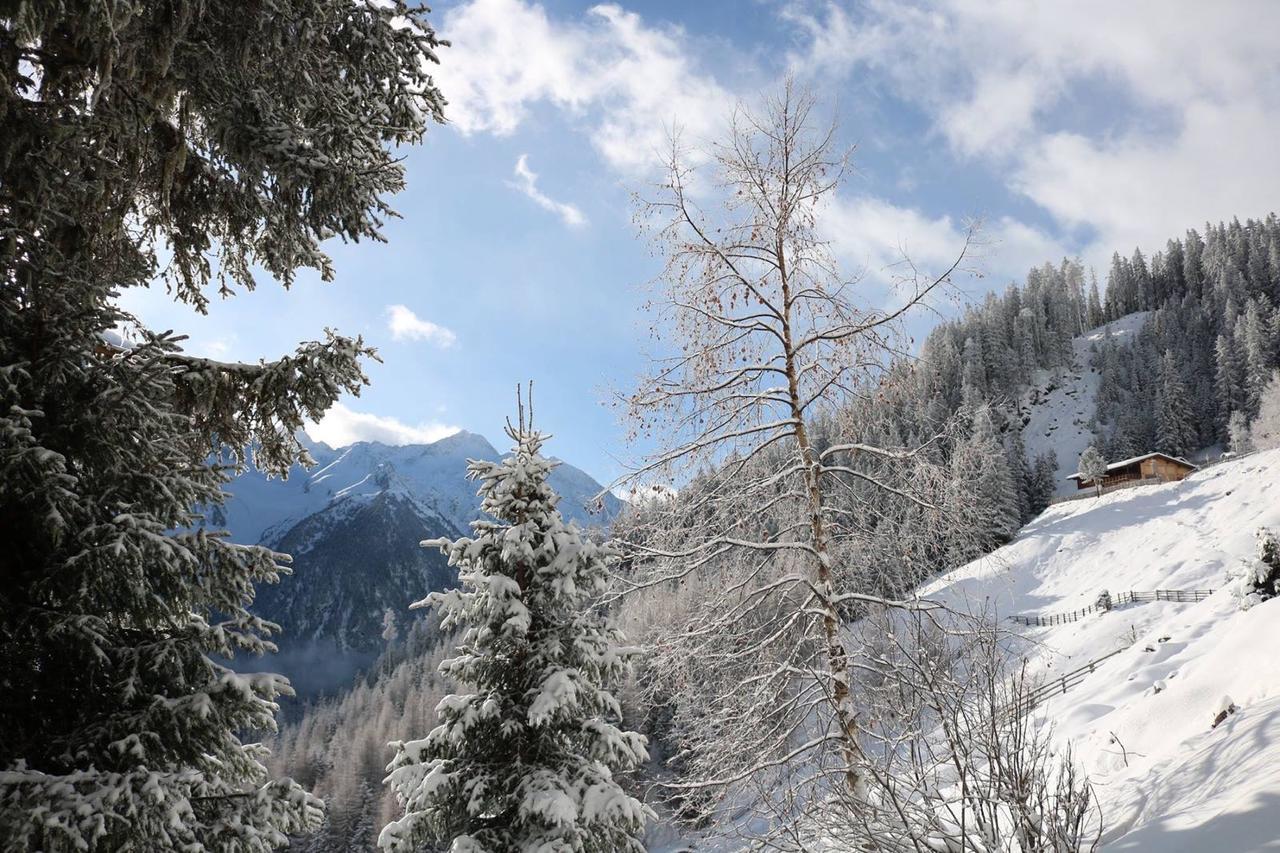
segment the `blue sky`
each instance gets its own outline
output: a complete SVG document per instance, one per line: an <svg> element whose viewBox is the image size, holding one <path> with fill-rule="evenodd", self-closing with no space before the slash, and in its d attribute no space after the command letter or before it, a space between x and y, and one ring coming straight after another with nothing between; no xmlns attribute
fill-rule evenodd
<svg viewBox="0 0 1280 853"><path fill-rule="evenodd" d="M812 2L808 0L591 3L473 0L437 3L432 21L455 46L442 50L438 81L449 101L450 126L432 128L424 144L408 151L408 189L392 202L403 216L387 225L388 244L330 245L338 280L325 285L304 274L290 293L264 279L256 291L212 304L208 317L195 316L159 291L127 291L122 302L150 326L190 333L190 351L236 361L275 357L332 327L378 346L383 363L370 365L371 386L358 398L346 399L312 432L335 445L368 438L397 443L431 440L459 427L482 433L501 447L517 381L535 380L538 423L557 437L549 449L608 482L634 454L607 399L644 370L651 320L643 311L644 287L659 267L631 223L630 192L651 180L667 127L679 124L690 142L714 138L736 101L751 101L791 72L839 115L842 139L855 146L856 173L827 212L824 226L842 263L876 278L904 247L923 265L940 265L955 251L969 217L984 219L983 277L961 282L972 299L1022 277L1031 265L1078 255L1103 273L1112 249L1155 251L1171 236L1209 220L1266 215L1280 197L1280 50L1280 3L1126 2Z"/></svg>

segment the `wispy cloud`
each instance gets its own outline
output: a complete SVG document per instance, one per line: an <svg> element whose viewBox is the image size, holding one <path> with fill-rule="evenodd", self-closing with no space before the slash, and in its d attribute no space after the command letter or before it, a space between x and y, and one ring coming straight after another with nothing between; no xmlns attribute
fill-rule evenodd
<svg viewBox="0 0 1280 853"><path fill-rule="evenodd" d="M388 328L394 340L419 340L431 343L441 348L453 347L457 340L455 333L449 329L419 317L405 305L397 304L387 307Z"/></svg>
<svg viewBox="0 0 1280 853"><path fill-rule="evenodd" d="M507 183L532 200L540 207L559 216L566 226L574 228L582 227L587 224L586 218L579 208L572 204L558 201L548 196L538 189L537 184L538 175L529 168L527 155L523 154L517 160L514 171L518 180Z"/></svg>
<svg viewBox="0 0 1280 853"><path fill-rule="evenodd" d="M308 423L304 430L312 440L337 448L364 441L373 441L390 445L429 444L460 431L458 427L435 422L428 422L412 425L391 417L355 411L340 403L335 403L318 423Z"/></svg>

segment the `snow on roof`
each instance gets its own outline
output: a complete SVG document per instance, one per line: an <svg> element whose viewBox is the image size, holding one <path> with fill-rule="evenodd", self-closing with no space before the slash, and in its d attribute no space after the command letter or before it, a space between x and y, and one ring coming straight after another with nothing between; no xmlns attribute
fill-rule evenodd
<svg viewBox="0 0 1280 853"><path fill-rule="evenodd" d="M1161 452L1151 452L1146 454L1109 464L1106 469L1108 473L1113 470L1127 467L1154 457L1160 457L1186 466L1192 469L1199 470L1197 466L1184 458L1172 456ZM1076 473L1069 476L1065 479L1077 480L1086 478L1082 473Z"/></svg>

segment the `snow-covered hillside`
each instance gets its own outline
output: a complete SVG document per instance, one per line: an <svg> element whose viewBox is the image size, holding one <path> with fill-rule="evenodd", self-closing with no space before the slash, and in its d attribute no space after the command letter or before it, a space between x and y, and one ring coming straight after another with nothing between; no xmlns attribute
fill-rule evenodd
<svg viewBox="0 0 1280 853"><path fill-rule="evenodd" d="M1019 411L1023 418L1023 437L1030 459L1050 450L1055 451L1058 462L1056 493L1065 494L1075 490L1075 485L1065 478L1076 471L1080 454L1095 440L1089 424L1096 411L1096 400L1101 378L1090 366L1091 348L1102 343L1109 334L1118 345L1130 345L1145 323L1150 312L1136 312L1073 339L1073 363L1069 370L1036 372L1029 387L1019 401Z"/></svg>
<svg viewBox="0 0 1280 853"><path fill-rule="evenodd" d="M1036 713L1071 745L1094 783L1105 820L1104 850L1243 852L1280 848L1280 615L1280 599L1242 612L1224 586L1228 569L1255 552L1255 530L1264 525L1280 531L1280 451L1268 451L1209 468L1179 483L1129 490L1051 507L1003 548L928 585L922 594L958 605L993 605L1002 614L1063 612L1091 605L1102 590L1218 589L1210 598L1194 605L1163 602L1122 606L1066 625L1028 630L1022 650L1039 676L1050 678L1121 648L1075 689L1044 704ZM1214 718L1228 701L1240 709L1214 729Z"/></svg>

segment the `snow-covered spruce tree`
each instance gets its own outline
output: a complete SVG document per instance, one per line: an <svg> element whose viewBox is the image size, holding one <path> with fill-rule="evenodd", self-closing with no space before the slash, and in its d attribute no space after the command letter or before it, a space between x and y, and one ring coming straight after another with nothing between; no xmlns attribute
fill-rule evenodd
<svg viewBox="0 0 1280 853"><path fill-rule="evenodd" d="M948 525L956 533L949 545L949 556L953 564L961 564L993 550L1013 537L1021 525L1017 496L1017 488L1005 459L990 410L984 406L972 414L972 431L967 440L957 448L951 460L951 482L948 489L946 512Z"/></svg>
<svg viewBox="0 0 1280 853"><path fill-rule="evenodd" d="M387 780L405 807L405 815L384 828L379 843L388 850L412 850L427 842L448 846L455 853L546 851L582 853L644 850L639 839L650 810L622 789L613 773L630 769L647 758L644 737L617 728L621 708L608 688L625 676L635 650L618 645L624 640L596 607L615 551L591 541L561 517L548 477L555 463L540 455L544 437L524 425L508 431L516 447L502 462L471 461L467 476L480 482L481 507L492 519L473 522L475 538L425 541L424 546L440 546L458 568L462 589L432 594L414 605L436 607L443 616L442 627L464 629L458 654L441 665L441 675L475 691L447 696L437 707L439 725L422 740L398 742Z"/></svg>
<svg viewBox="0 0 1280 853"><path fill-rule="evenodd" d="M18 3L0 15L0 362L0 620L0 850L259 851L283 845L287 834L314 825L319 804L294 783L267 777L262 748L240 737L273 727L274 698L289 688L277 675L238 675L214 659L264 651L272 627L248 613L256 584L278 579L277 556L207 530L197 508L218 506L231 468L250 461L275 474L306 458L295 431L365 380L359 361L370 352L360 341L331 334L274 363L228 364L184 355L175 335L139 332L136 342L123 345L111 332L137 322L116 307L120 291L164 279L173 296L204 311L215 268L221 294L253 286L253 266L288 283L300 265L333 273L318 244L327 237L376 238L387 195L404 182L389 145L416 140L443 103L426 70L436 42L422 15L397 2L355 3L350 0L129 0Z"/></svg>
<svg viewBox="0 0 1280 853"><path fill-rule="evenodd" d="M1196 441L1187 389L1177 362L1171 350L1166 350L1160 364L1159 383L1156 390L1155 433L1155 449L1174 456L1183 456L1195 449Z"/></svg>
<svg viewBox="0 0 1280 853"><path fill-rule="evenodd" d="M1264 527L1257 530L1258 550L1255 558L1241 563L1236 571L1232 573L1232 591L1239 602L1241 609L1246 609L1280 595L1280 538L1272 531Z"/></svg>

